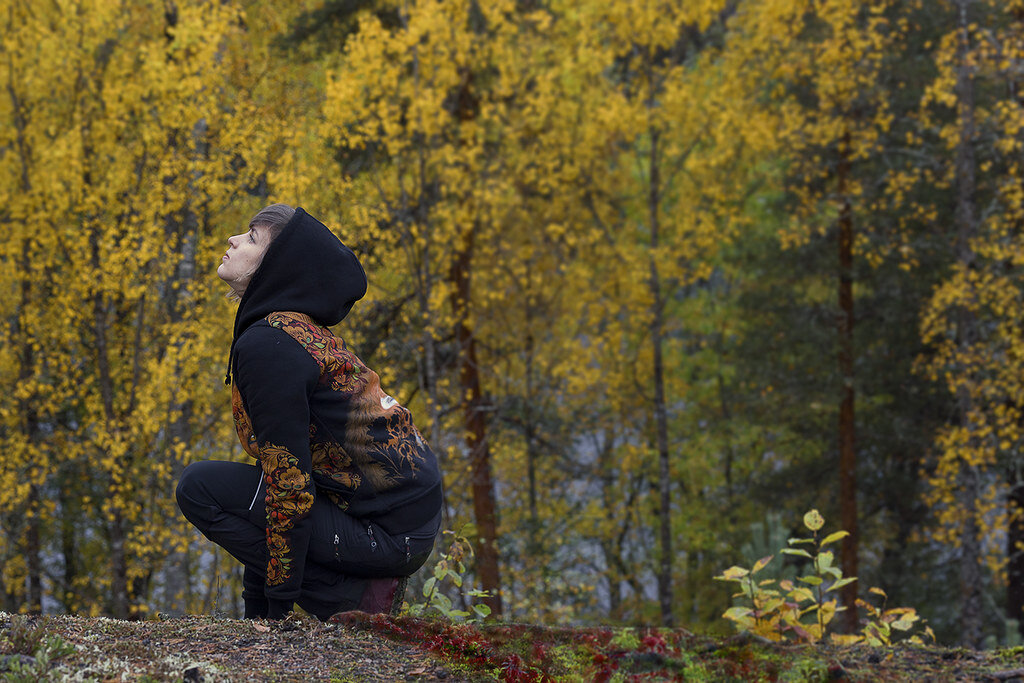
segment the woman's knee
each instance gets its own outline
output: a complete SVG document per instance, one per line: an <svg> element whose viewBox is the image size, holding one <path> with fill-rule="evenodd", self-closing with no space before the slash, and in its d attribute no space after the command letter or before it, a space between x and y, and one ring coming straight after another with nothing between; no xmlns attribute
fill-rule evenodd
<svg viewBox="0 0 1024 683"><path fill-rule="evenodd" d="M175 496L180 508L184 503L193 502L197 493L197 484L200 479L197 475L197 466L203 463L193 463L185 467L178 481L175 491Z"/></svg>
<svg viewBox="0 0 1024 683"><path fill-rule="evenodd" d="M185 468L180 477L175 490L175 497L182 514L194 525L199 526L209 517L208 510L212 504L205 483L210 473L209 463L205 461L190 464Z"/></svg>

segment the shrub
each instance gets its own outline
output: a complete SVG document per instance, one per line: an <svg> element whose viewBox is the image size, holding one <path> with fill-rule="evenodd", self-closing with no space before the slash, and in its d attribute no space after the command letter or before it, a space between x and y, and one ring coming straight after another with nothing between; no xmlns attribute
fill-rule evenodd
<svg viewBox="0 0 1024 683"><path fill-rule="evenodd" d="M934 634L912 607L885 608L886 593L877 587L867 591L882 598L882 605L878 607L858 598L856 605L867 612L861 632L856 634L839 634L828 632L836 614L847 608L838 605L836 590L858 579L854 577L843 577L840 569L836 566L834 553L825 548L849 534L841 530L819 539L819 532L826 522L817 510L810 510L803 518L804 525L811 533L811 537L787 539L788 547L781 549L781 553L805 558L811 561L813 572L794 580L758 579L756 575L770 563L774 555L767 556L757 561L750 570L735 565L714 578L740 584L740 592L733 595L742 599L749 604L731 607L722 616L734 623L740 632L749 632L775 641L818 642L827 636L831 642L844 645L863 643L874 645L890 645L898 632L906 633L916 626L923 626L925 634L934 642ZM921 637L915 634L909 637L909 642L922 643Z"/></svg>

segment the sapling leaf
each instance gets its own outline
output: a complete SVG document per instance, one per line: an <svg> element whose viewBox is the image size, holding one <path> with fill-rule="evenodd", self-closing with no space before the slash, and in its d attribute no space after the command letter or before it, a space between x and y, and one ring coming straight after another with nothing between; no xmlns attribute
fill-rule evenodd
<svg viewBox="0 0 1024 683"><path fill-rule="evenodd" d="M897 607L886 610L886 615L904 615L917 613L915 609L910 607Z"/></svg>
<svg viewBox="0 0 1024 683"><path fill-rule="evenodd" d="M756 573L760 571L773 559L773 555L769 555L769 556L762 558L756 562L750 572L752 574Z"/></svg>
<svg viewBox="0 0 1024 683"><path fill-rule="evenodd" d="M789 538L787 542L792 545L801 544L814 544L814 538Z"/></svg>
<svg viewBox="0 0 1024 683"><path fill-rule="evenodd" d="M455 586L460 587L462 586L463 580L461 574L460 574L450 569L446 571L446 575L451 579Z"/></svg>
<svg viewBox="0 0 1024 683"><path fill-rule="evenodd" d="M745 617L749 617L754 611L749 608L737 606L728 609L722 616L725 618L732 620L737 620Z"/></svg>
<svg viewBox="0 0 1024 683"><path fill-rule="evenodd" d="M821 607L820 614L821 623L825 625L831 622L835 615L837 610L836 611L837 604L835 600L826 601Z"/></svg>
<svg viewBox="0 0 1024 683"><path fill-rule="evenodd" d="M821 543L821 547L831 543L839 540L849 535L849 531L841 530L828 535Z"/></svg>
<svg viewBox="0 0 1024 683"><path fill-rule="evenodd" d="M823 580L820 576L810 575L805 577L799 577L798 580L811 585L816 586L823 584Z"/></svg>
<svg viewBox="0 0 1024 683"><path fill-rule="evenodd" d="M430 595L434 588L435 584L437 580L436 577L429 577L425 582L422 591L425 597Z"/></svg>
<svg viewBox="0 0 1024 683"><path fill-rule="evenodd" d="M840 578L825 590L830 591L837 590L842 587L856 581L858 577L850 577L846 578Z"/></svg>
<svg viewBox="0 0 1024 683"><path fill-rule="evenodd" d="M905 631L910 629L918 619L917 615L907 615L891 624L891 628L902 631Z"/></svg>
<svg viewBox="0 0 1024 683"><path fill-rule="evenodd" d="M805 525L809 530L814 531L821 529L825 522L824 518L821 515L816 509L813 509L804 515L803 521Z"/></svg>
<svg viewBox="0 0 1024 683"><path fill-rule="evenodd" d="M882 597L887 599L887 594L881 588L874 587L869 588L869 593L877 594L882 596Z"/></svg>
<svg viewBox="0 0 1024 683"><path fill-rule="evenodd" d="M715 579L731 581L738 581L750 573L747 569L737 566L733 566L726 570L719 576L714 577Z"/></svg>
<svg viewBox="0 0 1024 683"><path fill-rule="evenodd" d="M799 602L809 601L814 601L815 597L810 589L803 587L796 587L789 592L789 596L793 599Z"/></svg>
<svg viewBox="0 0 1024 683"><path fill-rule="evenodd" d="M860 643L865 638L861 635L855 634L836 634L832 633L830 637L831 642L841 646L851 646Z"/></svg>
<svg viewBox="0 0 1024 683"><path fill-rule="evenodd" d="M811 554L805 550L796 548L786 548L781 550L782 553L790 555L795 555L810 558L814 558Z"/></svg>
<svg viewBox="0 0 1024 683"><path fill-rule="evenodd" d="M815 568L820 573L824 573L833 565L834 555L831 551L821 551L815 559Z"/></svg>
<svg viewBox="0 0 1024 683"><path fill-rule="evenodd" d="M485 618L491 614L491 608L485 604L479 603L473 605L472 608L480 618Z"/></svg>
<svg viewBox="0 0 1024 683"><path fill-rule="evenodd" d="M862 599L857 598L856 605L862 608L870 615L876 617L880 614L880 610L870 603L869 603Z"/></svg>

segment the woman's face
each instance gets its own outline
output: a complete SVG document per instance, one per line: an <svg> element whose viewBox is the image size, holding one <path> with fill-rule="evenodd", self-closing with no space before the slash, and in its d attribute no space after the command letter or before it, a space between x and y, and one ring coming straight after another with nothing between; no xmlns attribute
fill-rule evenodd
<svg viewBox="0 0 1024 683"><path fill-rule="evenodd" d="M242 234L229 237L227 241L229 245L227 252L222 256L221 262L217 269L217 275L233 289L239 296L243 293L260 263L268 245L268 232L264 227L257 226Z"/></svg>

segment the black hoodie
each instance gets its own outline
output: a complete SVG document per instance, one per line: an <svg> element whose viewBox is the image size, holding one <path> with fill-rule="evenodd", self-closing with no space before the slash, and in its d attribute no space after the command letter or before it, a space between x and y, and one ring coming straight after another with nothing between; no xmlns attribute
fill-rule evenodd
<svg viewBox="0 0 1024 683"><path fill-rule="evenodd" d="M309 514L315 495L325 495L349 514L396 534L416 528L437 513L441 504L441 479L435 457L412 422L411 413L381 390L378 376L325 327L340 322L366 291L366 277L354 253L323 225L300 208L271 245L244 293L236 316L229 370L234 372L233 405L236 430L247 452L259 460L265 473L268 553L266 592L274 617L288 610L299 595L310 532Z"/></svg>

